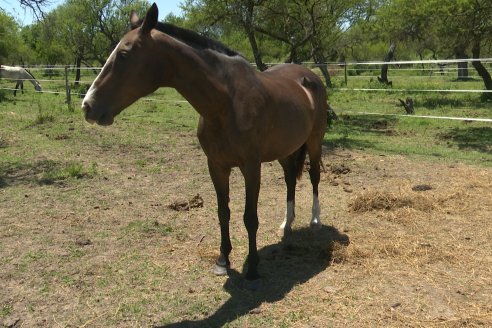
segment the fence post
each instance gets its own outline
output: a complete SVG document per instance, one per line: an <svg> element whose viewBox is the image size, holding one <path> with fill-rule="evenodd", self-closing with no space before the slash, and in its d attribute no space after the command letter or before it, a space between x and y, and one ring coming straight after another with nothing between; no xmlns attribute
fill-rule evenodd
<svg viewBox="0 0 492 328"><path fill-rule="evenodd" d="M346 62L344 66L344 71L345 85L347 88L348 84L347 71L347 64Z"/></svg>
<svg viewBox="0 0 492 328"><path fill-rule="evenodd" d="M68 66L65 66L65 79L66 97L66 101L69 110L72 110L71 99L71 92L68 80Z"/></svg>

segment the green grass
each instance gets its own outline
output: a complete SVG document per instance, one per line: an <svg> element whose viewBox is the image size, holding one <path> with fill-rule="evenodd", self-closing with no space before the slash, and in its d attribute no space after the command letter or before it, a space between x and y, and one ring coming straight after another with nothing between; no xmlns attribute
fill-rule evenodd
<svg viewBox="0 0 492 328"><path fill-rule="evenodd" d="M134 221L128 224L123 230L126 234L131 234L135 233L148 235L151 234L155 234L164 236L172 232L173 228L167 225L162 224L155 220L137 220L139 221Z"/></svg>
<svg viewBox="0 0 492 328"><path fill-rule="evenodd" d="M161 131L190 132L196 130L198 115L173 89L160 89L146 100L141 100L122 113L117 120L118 134L105 134L103 139L98 129L86 126L79 111L71 112L65 103L64 95L42 94L31 92L13 97L9 92L2 92L0 118L0 165L0 185L6 184L6 178L12 171L31 170L38 181L50 183L67 179L77 179L94 176L97 172L97 164L85 162L76 158L77 148L84 144L95 144L101 148L129 147L141 149L142 157L133 163L139 168L144 168L150 173L161 173L172 166L147 158L146 148L156 140L155 134ZM344 87L343 74L332 76L335 88L328 90L330 104L339 116L340 120L335 122L325 136L328 147L342 147L380 153L397 154L449 161L458 161L487 166L492 166L492 123L391 116L405 113L398 100L413 97L416 115L450 116L476 118L492 118L492 102L483 100L479 93L370 92L362 91L341 91L338 87ZM454 76L410 76L404 71L397 72L390 69L390 76L393 86L384 89L483 89L481 79L474 79L464 82L455 81ZM364 71L362 75L348 77L349 88L383 88L376 80L379 71ZM49 153L65 153L66 162L50 162ZM161 147L167 152L177 142L171 135ZM45 85L63 91L63 84L58 85L54 82ZM90 80L94 78L92 72L85 71L84 79ZM79 108L81 99L73 96L74 107ZM368 112L381 115L365 115L360 112ZM65 141L74 146L66 147Z"/></svg>
<svg viewBox="0 0 492 328"><path fill-rule="evenodd" d="M343 147L349 149L365 150L372 152L413 156L452 161L460 161L488 166L492 166L492 125L485 123L469 123L457 121L442 121L414 118L388 117L344 114L340 116L339 121L335 122L326 136L326 142L329 147Z"/></svg>
<svg viewBox="0 0 492 328"><path fill-rule="evenodd" d="M40 183L49 184L59 181L67 179L80 179L86 177L91 177L97 174L97 164L93 163L90 167L86 168L82 163L74 162L70 162L59 165L53 163L48 163L47 167L43 173L42 177L39 181Z"/></svg>
<svg viewBox="0 0 492 328"><path fill-rule="evenodd" d="M326 136L326 144L330 147L342 147L380 153L397 154L443 160L458 161L488 166L492 166L492 124L488 123L390 116L383 115L405 114L403 108L398 106L398 99L414 98L416 115L423 115L492 118L492 102L483 100L480 94L452 93L386 92L342 91L337 88L343 86L343 75L336 75L332 77L336 89L328 90L330 104L341 118L332 125ZM73 144L96 144L100 147L140 147L144 156L145 148L156 139L153 135L161 131L190 132L196 130L198 115L173 89L160 89L146 100L141 100L122 113L117 120L117 125L124 125L124 129L118 128L118 136L101 138L99 131L83 124L80 111L70 112L64 101L64 95L40 94L30 92L16 97L4 93L0 115L0 150L2 154L0 170L0 184L7 168L14 166L33 168L43 163L32 161L40 153L47 154L60 151L66 153L68 158L73 157L77 148L60 148L64 139L74 140ZM456 82L453 76L410 76L390 71L390 78L393 82L393 89L483 89L481 80L476 79L465 82ZM54 181L72 178L90 177L98 172L90 163L73 160L65 163L55 163L51 166L43 167L43 181ZM375 77L378 71L358 76L349 76L349 88L381 88ZM165 167L142 156L134 165L158 174ZM21 153L7 151L11 142L16 142L19 132L29 144ZM175 140L170 136L163 147L173 147ZM74 97L74 106L78 108L82 99ZM376 113L382 116L364 115L360 112ZM91 72L85 72L87 80L93 78ZM74 128L81 124L83 128Z"/></svg>
<svg viewBox="0 0 492 328"><path fill-rule="evenodd" d="M12 313L13 309L13 306L10 304L3 304L1 308L0 309L0 318L5 317Z"/></svg>
<svg viewBox="0 0 492 328"><path fill-rule="evenodd" d="M391 91L397 89L414 90L459 89L482 90L484 85L480 79L474 79L464 82L456 81L453 76L442 76L434 74L433 76L411 76L405 71L390 71L390 79L393 83L392 87L381 85L375 77L381 72L376 71L364 71L362 75L348 77L348 89L384 89L390 91L347 91L339 89L345 87L343 75L333 75L334 89L328 90L330 104L341 119L333 123L332 128L326 135L326 142L329 147L341 147L364 150L377 153L398 154L435 160L456 161L488 166L492 166L492 124L488 122L457 121L441 119L420 118L409 116L397 116L405 114L403 107L399 106L399 99L413 98L414 102L415 114L427 116L444 116L470 118L492 118L492 101L483 99L481 93L447 93L443 92Z"/></svg>

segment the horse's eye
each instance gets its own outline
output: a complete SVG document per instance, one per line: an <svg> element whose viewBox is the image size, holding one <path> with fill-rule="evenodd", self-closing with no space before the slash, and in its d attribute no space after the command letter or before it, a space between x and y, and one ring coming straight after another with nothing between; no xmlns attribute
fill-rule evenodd
<svg viewBox="0 0 492 328"><path fill-rule="evenodd" d="M125 59L128 57L128 52L124 51L120 51L119 53L118 51L118 59L124 60Z"/></svg>

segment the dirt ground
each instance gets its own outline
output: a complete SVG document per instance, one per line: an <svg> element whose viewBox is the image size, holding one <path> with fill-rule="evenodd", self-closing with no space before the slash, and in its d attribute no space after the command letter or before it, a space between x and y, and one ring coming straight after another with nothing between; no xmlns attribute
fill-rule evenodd
<svg viewBox="0 0 492 328"><path fill-rule="evenodd" d="M340 149L325 152L320 194L323 228L314 232L308 228L312 198L308 174L304 174L297 186L296 219L293 233L282 242L276 233L285 213L285 188L279 163L264 163L259 207L260 227L258 235L263 285L256 293L243 288L241 275L247 251L247 235L242 223L243 183L238 169L231 176L231 204L232 266L229 277L213 277L211 269L220 241L215 196L206 166L206 161L193 133L181 133L172 145L154 143L146 148L114 144L84 145L73 155L87 166L97 162L96 174L46 182L42 177L47 165L64 161L42 149L29 166L4 168L0 188L0 327L220 327L377 327L492 327L492 171L486 168ZM58 142L73 143L69 133ZM15 142L7 139L5 148Z"/></svg>

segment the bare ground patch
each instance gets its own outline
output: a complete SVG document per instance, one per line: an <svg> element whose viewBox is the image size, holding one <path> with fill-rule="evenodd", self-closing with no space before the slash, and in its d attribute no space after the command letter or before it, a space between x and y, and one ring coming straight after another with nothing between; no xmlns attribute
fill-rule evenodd
<svg viewBox="0 0 492 328"><path fill-rule="evenodd" d="M298 183L294 233L282 242L275 234L285 212L285 190L281 168L277 163L264 163L259 207L260 227L258 238L261 259L260 272L263 276L263 288L256 292L244 290L241 274L247 251L247 237L242 221L244 183L237 169L231 177L231 203L232 267L229 277L214 277L210 268L218 252L219 236L215 196L207 171L205 158L192 133L181 133L146 145L101 143L92 147L78 144L76 137L57 140L79 148L75 157L87 168L97 163L96 173L75 179L67 178L60 184L33 183L45 170L34 161L30 167L9 167L3 171L4 184L0 186L0 326L127 327L143 326L212 327L227 325L231 327L309 327L386 326L435 327L492 326L492 227L492 173L490 169L454 164L410 160L400 156L379 156L341 150L324 154L323 161L327 169L320 185L323 228L316 232L308 228L311 209L311 187L306 173ZM185 211L174 211L168 205L190 200L199 193L203 207L190 207ZM58 163L73 161L42 151L40 155ZM411 190L417 185L429 185L431 190Z"/></svg>

